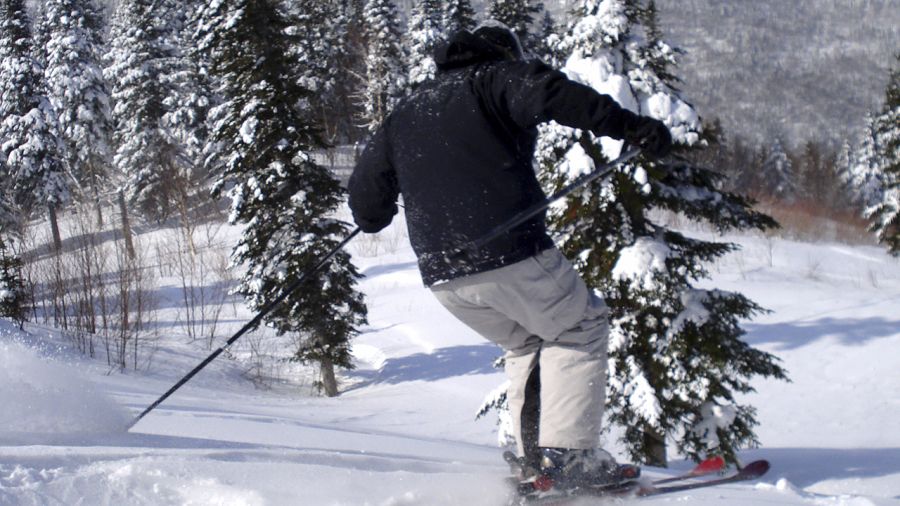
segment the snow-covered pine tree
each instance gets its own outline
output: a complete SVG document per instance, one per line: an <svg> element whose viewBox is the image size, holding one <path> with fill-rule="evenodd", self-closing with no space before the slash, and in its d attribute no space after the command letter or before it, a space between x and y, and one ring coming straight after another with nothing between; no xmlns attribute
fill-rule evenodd
<svg viewBox="0 0 900 506"><path fill-rule="evenodd" d="M444 7L442 23L445 36L447 36L461 30L471 30L476 26L475 13L470 0L449 0L443 3Z"/></svg>
<svg viewBox="0 0 900 506"><path fill-rule="evenodd" d="M205 68L205 59L193 50L193 38L197 13L202 0L163 0L157 3L160 21L165 27L161 33L165 47L169 48L170 55L161 65L160 81L172 92L164 100L165 113L161 119L162 133L169 143L178 147L177 169L180 187L175 193L176 201L183 220L188 220L188 203L208 196L208 180L204 165L205 151L209 143L209 130L207 117L213 102L212 84Z"/></svg>
<svg viewBox="0 0 900 506"><path fill-rule="evenodd" d="M769 198L790 204L795 201L797 194L796 180L791 161L784 148L781 139L776 138L772 145L766 150L760 173L757 178L762 187L765 198Z"/></svg>
<svg viewBox="0 0 900 506"><path fill-rule="evenodd" d="M487 18L502 22L517 34L526 54L533 54L535 38L532 33L532 28L538 15L543 11L543 3L532 0L492 0L487 9Z"/></svg>
<svg viewBox="0 0 900 506"><path fill-rule="evenodd" d="M399 29L397 9L393 0L367 0L364 8L363 19L365 23L366 45L366 74L362 97L362 122L370 131L374 131L387 116L396 102L403 94L406 87L406 72L404 68L404 53L401 44L401 34Z"/></svg>
<svg viewBox="0 0 900 506"><path fill-rule="evenodd" d="M112 90L115 152L112 160L117 178L129 201L135 204L147 219L163 220L176 209L177 203L184 200L183 192L191 187L188 183L192 169L191 158L186 155L176 133L172 131L174 107L182 105L176 76L182 61L175 40L178 26L169 15L171 10L153 0L121 0L112 20L107 66L104 71Z"/></svg>
<svg viewBox="0 0 900 506"><path fill-rule="evenodd" d="M542 16L539 28L534 35L530 44L532 54L537 58L545 62L551 62L558 59L553 50L556 43L558 34L560 30L555 20L549 11L545 11Z"/></svg>
<svg viewBox="0 0 900 506"><path fill-rule="evenodd" d="M773 356L750 347L742 339L741 321L763 310L740 293L697 288L697 282L709 276L706 264L737 248L732 244L690 238L654 219L651 210L664 210L711 224L719 231L734 229L764 229L777 226L771 218L753 211L746 198L719 190L720 173L686 163L665 163L639 159L570 199L551 215L551 227L559 234L561 246L590 286L601 291L611 309L610 361L608 396L608 419L626 429L622 439L633 459L666 466L666 442L673 439L679 451L695 459L715 451L733 462L739 447L755 444L755 409L738 403L734 396L754 390L749 381L755 376L786 378ZM677 144L677 153L706 146L697 112L680 97L667 74L657 75L653 69L674 68L676 51L659 51L647 46L654 36L642 24L649 14L639 0L579 0L566 35L559 39L557 51L568 56L564 67L569 76L615 98L624 108L665 121ZM590 134L553 125L544 128L539 148L540 175L548 192L555 191L582 173L618 155L622 145L609 139L596 139Z"/></svg>
<svg viewBox="0 0 900 506"><path fill-rule="evenodd" d="M885 187L881 161L878 152L876 117L873 113L866 117L860 140L853 156L853 162L850 167L849 184L853 204L859 208L862 214L867 214L884 200Z"/></svg>
<svg viewBox="0 0 900 506"><path fill-rule="evenodd" d="M419 0L413 7L404 36L404 41L408 57L409 67L407 82L409 86L413 88L417 85L430 80L434 78L437 68L433 56L434 49L443 37L441 1L437 0Z"/></svg>
<svg viewBox="0 0 900 506"><path fill-rule="evenodd" d="M58 135L55 115L52 106L43 93L41 83L41 68L32 53L30 25L24 0L3 0L0 4L0 159L6 165L9 193L14 205L26 215L40 208L49 210L55 250L61 249L61 240L56 222L56 212L69 198L69 183L62 158L63 146Z"/></svg>
<svg viewBox="0 0 900 506"><path fill-rule="evenodd" d="M244 232L232 255L235 262L247 266L239 288L254 309L264 307L342 240L348 233L348 224L332 217L342 200L343 190L327 169L315 163L309 153L324 146L318 132L306 121L307 113L296 108L308 102L310 90L301 86L291 54L287 19L272 0L214 0L202 7L196 37L198 49L207 53L224 102L212 110L214 140L222 147L210 170L216 177L215 194L227 193L232 199L231 222L245 225ZM295 361L315 361L321 365L322 384L327 395L337 395L334 367L351 368L350 340L357 332L357 327L365 323L366 309L362 296L354 288L359 275L346 253L340 252L325 270L314 276L265 319L279 333L296 337Z"/></svg>
<svg viewBox="0 0 900 506"><path fill-rule="evenodd" d="M0 317L10 318L21 325L26 320L26 294L21 272L21 260L12 248L7 242L11 240L12 234L7 235L2 226L0 226ZM0 212L2 212L2 203L0 203Z"/></svg>
<svg viewBox="0 0 900 506"><path fill-rule="evenodd" d="M98 221L102 223L100 196L105 189L110 161L110 138L112 129L109 92L100 61L103 42L102 38L103 24L102 13L93 0L49 0L45 6L40 32L45 34L47 41L43 49L45 53L45 79L48 97L57 114L60 135L65 146L65 156L71 174L78 186L81 199L95 201Z"/></svg>
<svg viewBox="0 0 900 506"><path fill-rule="evenodd" d="M896 256L900 256L900 54L898 54L886 91L885 103L881 113L875 120L876 153L884 180L884 192L880 203L869 214L873 222L871 228L876 234L880 242L888 246L890 252Z"/></svg>
<svg viewBox="0 0 900 506"><path fill-rule="evenodd" d="M359 14L360 3L335 0L304 0L288 3L291 22L289 33L292 37L292 54L298 63L300 86L312 91L307 109L316 113L316 124L320 126L329 142L346 141L348 132L352 129L347 121L352 115L348 105L354 79L353 72L359 49L353 46L351 26ZM310 59L310 55L315 55L316 59Z"/></svg>
<svg viewBox="0 0 900 506"><path fill-rule="evenodd" d="M842 209L847 210L851 209L851 197L853 193L850 186L851 174L851 168L855 162L853 146L846 139L841 145L837 153L835 160L835 173L837 182L839 186L836 190L838 201L837 203Z"/></svg>

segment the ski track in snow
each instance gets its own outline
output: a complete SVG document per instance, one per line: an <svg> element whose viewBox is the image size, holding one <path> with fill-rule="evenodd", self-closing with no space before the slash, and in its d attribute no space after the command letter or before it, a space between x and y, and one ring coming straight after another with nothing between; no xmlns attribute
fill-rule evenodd
<svg viewBox="0 0 900 506"><path fill-rule="evenodd" d="M15 377L0 384L0 399L52 429L43 433L0 426L0 505L365 505L380 506L439 505L494 506L507 503L503 479L508 472L496 447L493 420L472 421L483 396L505 379L490 364L501 352L452 318L421 285L412 253L406 244L393 252L357 259L370 306L369 322L352 347L359 369L345 373L346 392L337 399L310 397L286 386L259 392L241 378L241 368L221 359L137 425L130 435L114 432L115 409L101 407L87 414L53 401L60 392L74 399L92 389L137 414L207 353L177 341L162 343L150 372L108 375L106 366L72 354L58 334L35 325L27 336L0 320L0 346L10 339L25 344L17 354ZM841 245L816 245L739 236L727 238L745 246L713 267L713 287L741 291L773 312L745 324L748 343L779 356L794 382L753 382L758 392L744 399L758 408L760 449L742 453L744 461L767 457L773 468L759 483L737 484L638 501L624 500L615 503L862 506L900 504L900 377L900 263L876 248ZM691 465L676 460L671 470L645 469L650 478L677 474ZM68 390L54 389L75 376L86 386ZM621 459L616 428L605 440ZM583 506L611 503L585 499ZM84 433L82 427L102 428Z"/></svg>

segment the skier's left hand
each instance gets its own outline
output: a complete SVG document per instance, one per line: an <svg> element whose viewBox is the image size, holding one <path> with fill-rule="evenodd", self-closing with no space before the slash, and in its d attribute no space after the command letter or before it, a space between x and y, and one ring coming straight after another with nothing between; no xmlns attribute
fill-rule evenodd
<svg viewBox="0 0 900 506"><path fill-rule="evenodd" d="M626 127L625 132L624 140L632 145L639 146L645 154L653 158L661 158L667 156L671 150L672 144L671 135L667 127L661 121L645 116L641 116L632 124Z"/></svg>

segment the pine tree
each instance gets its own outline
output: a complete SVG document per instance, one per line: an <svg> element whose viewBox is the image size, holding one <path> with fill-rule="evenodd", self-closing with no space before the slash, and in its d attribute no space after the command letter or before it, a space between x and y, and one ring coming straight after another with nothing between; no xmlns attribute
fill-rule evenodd
<svg viewBox="0 0 900 506"><path fill-rule="evenodd" d="M56 212L68 199L69 186L62 157L63 146L58 135L55 113L50 103L42 92L41 79L42 68L32 54L30 26L24 0L2 0L0 4L0 160L5 164L8 194L13 204L26 215L39 208L47 208L50 213L55 249L60 250L61 241L56 223Z"/></svg>
<svg viewBox="0 0 900 506"><path fill-rule="evenodd" d="M407 82L412 87L434 78L437 68L433 56L434 49L443 37L441 1L437 0L420 0L414 6L410 15L405 36L406 55L408 55L409 69Z"/></svg>
<svg viewBox="0 0 900 506"><path fill-rule="evenodd" d="M876 119L875 115L868 115L865 121L860 141L853 157L854 161L850 168L849 186L852 192L851 198L853 203L865 214L869 213L884 200L884 176L882 172L882 163L878 153L878 145Z"/></svg>
<svg viewBox="0 0 900 506"><path fill-rule="evenodd" d="M305 0L288 4L291 26L288 33L292 36L292 53L300 60L299 71L300 85L313 91L308 109L316 113L316 121L329 141L333 142L339 139L346 141L353 128L348 120L353 114L350 98L352 93L353 73L358 66L359 48L354 46L354 27L362 5L358 2L346 2L335 0ZM316 59L308 58L315 53Z"/></svg>
<svg viewBox="0 0 900 506"><path fill-rule="evenodd" d="M874 120L876 144L875 152L884 180L884 192L880 203L868 214L873 221L871 228L877 235L879 241L887 246L893 255L900 256L900 54L898 54L886 91L885 102L881 114Z"/></svg>
<svg viewBox="0 0 900 506"><path fill-rule="evenodd" d="M756 444L754 408L739 404L734 395L754 390L749 381L754 376L786 377L773 356L754 349L741 340L740 322L763 310L740 293L697 288L697 283L708 277L706 264L737 248L732 244L690 238L653 220L650 209L664 210L709 223L722 232L734 229L764 229L776 226L772 219L753 211L747 198L720 190L721 174L684 162L669 164L640 158L571 198L551 218L551 226L562 239L561 247L589 285L601 291L611 309L610 364L608 395L608 418L625 429L623 440L632 458L657 465L666 465L666 443L674 438L678 451L695 459L714 451L735 462L738 447ZM697 112L678 95L672 73L655 71L674 67L677 50L659 51L661 38L641 24L651 16L637 0L581 0L565 36L560 38L556 50L567 56L568 75L610 95L626 108L660 119L669 127L680 154L703 148L713 139L704 137ZM621 144L610 139L596 139L590 134L553 125L544 128L539 147L541 178L548 193L557 190L582 173L618 155Z"/></svg>
<svg viewBox="0 0 900 506"><path fill-rule="evenodd" d="M7 243L11 239L4 239L4 230L0 226L0 317L10 318L21 325L26 319L26 294L21 274L21 260Z"/></svg>
<svg viewBox="0 0 900 506"><path fill-rule="evenodd" d="M766 197L788 203L792 203L797 197L797 187L793 167L780 139L776 138L773 144L766 152L759 176Z"/></svg>
<svg viewBox="0 0 900 506"><path fill-rule="evenodd" d="M152 0L123 0L118 6L112 23L109 61L105 74L112 87L115 152L113 158L113 164L129 201L135 203L145 217L159 221L168 217L175 209L177 203L186 201L185 191L190 188L190 175L194 166L191 156L185 154L185 145L179 140L177 108L186 104L179 92L184 90L177 78L182 60L176 43L178 28L171 17L172 10Z"/></svg>
<svg viewBox="0 0 900 506"><path fill-rule="evenodd" d="M312 91L302 86L294 70L298 67L290 56L288 21L271 0L219 0L208 2L202 9L196 37L198 48L210 56L212 74L216 77L224 102L213 110L213 139L223 148L212 161L211 172L217 176L215 194L228 193L232 200L231 221L245 225L244 233L233 253L234 262L247 266L239 288L254 310L267 305L348 234L348 225L331 217L342 201L342 189L328 170L315 163L309 153L325 146L318 132L306 120L308 111L296 109L307 103ZM318 274L265 319L280 334L291 334L299 344L293 352L293 360L318 362L321 366L323 387L328 395L337 395L334 367L351 368L350 340L365 321L366 310L361 294L353 290L359 276L346 253L339 253L324 272ZM313 60L316 55L302 56Z"/></svg>
<svg viewBox="0 0 900 506"><path fill-rule="evenodd" d="M852 204L851 200L853 193L850 186L851 176L851 169L855 162L853 148L849 141L843 141L835 159L835 171L838 188L836 189L838 201L837 204L844 210L848 210L852 208Z"/></svg>
<svg viewBox="0 0 900 506"><path fill-rule="evenodd" d="M404 53L400 44L401 36L398 26L396 6L392 0L366 0L363 16L365 23L366 45L366 75L362 97L363 112L361 120L370 131L374 131L387 116L396 102L403 94L406 87L406 74L403 67Z"/></svg>
<svg viewBox="0 0 900 506"><path fill-rule="evenodd" d="M470 0L450 0L444 3L444 9L442 23L445 36L447 36L461 30L471 30L476 26L475 13Z"/></svg>
<svg viewBox="0 0 900 506"><path fill-rule="evenodd" d="M196 17L202 0L160 0L158 14L164 27L161 33L164 46L169 49L169 55L160 67L160 82L171 92L163 101L165 112L161 120L161 131L168 143L178 148L177 167L178 183L183 186L174 192L184 221L190 217L185 216L188 201L208 196L207 177L204 167L204 152L209 143L208 113L213 104L213 92L204 57L192 51Z"/></svg>
<svg viewBox="0 0 900 506"><path fill-rule="evenodd" d="M532 53L534 49L534 39L531 31L537 15L543 11L543 3L530 0L492 0L488 7L488 18L504 23L518 36L526 53Z"/></svg>
<svg viewBox="0 0 900 506"><path fill-rule="evenodd" d="M550 12L545 11L541 21L539 30L533 38L531 45L531 50L532 54L542 61L548 62L552 62L558 59L554 53L553 48L557 42L557 36L559 29L553 17Z"/></svg>
<svg viewBox="0 0 900 506"><path fill-rule="evenodd" d="M65 154L69 170L82 191L82 198L88 198L95 201L100 220L100 195L104 188L110 160L109 144L112 126L110 115L108 86L103 76L100 61L102 46L103 19L99 9L92 0L49 0L46 5L40 32L45 34L47 41L43 47L45 52L45 75L48 97L58 116L60 134L66 149Z"/></svg>

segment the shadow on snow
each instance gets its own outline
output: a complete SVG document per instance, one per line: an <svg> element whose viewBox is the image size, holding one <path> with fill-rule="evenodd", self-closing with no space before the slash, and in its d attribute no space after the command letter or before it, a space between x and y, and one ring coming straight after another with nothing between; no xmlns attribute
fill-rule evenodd
<svg viewBox="0 0 900 506"><path fill-rule="evenodd" d="M412 381L436 381L453 377L469 375L492 374L498 371L491 365L503 352L493 344L483 344L440 348L431 353L419 353L407 356L387 359L378 371L350 371L350 375L365 379L364 384L394 384Z"/></svg>
<svg viewBox="0 0 900 506"><path fill-rule="evenodd" d="M783 478L802 489L827 480L874 478L900 474L900 448L842 449L818 448L765 448L748 453L754 458L767 458L773 466L765 481L773 481Z"/></svg>
<svg viewBox="0 0 900 506"><path fill-rule="evenodd" d="M811 344L818 340L830 337L838 339L843 345L862 345L874 340L900 335L900 320L890 320L879 317L871 318L824 318L816 320L765 324L751 323L744 325L748 332L745 338L746 342L752 345L767 344L776 344L780 350L792 350Z"/></svg>

